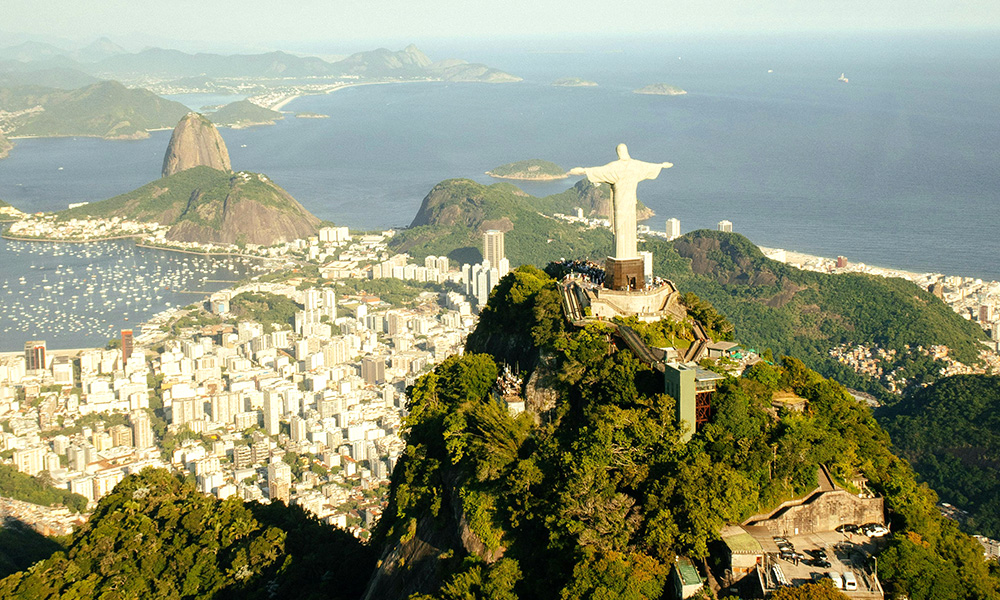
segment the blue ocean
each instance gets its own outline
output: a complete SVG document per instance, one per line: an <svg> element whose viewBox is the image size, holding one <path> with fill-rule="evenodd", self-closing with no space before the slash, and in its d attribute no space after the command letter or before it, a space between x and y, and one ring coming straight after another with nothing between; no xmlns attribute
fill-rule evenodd
<svg viewBox="0 0 1000 600"><path fill-rule="evenodd" d="M408 83L350 87L327 95L301 97L283 107L289 114L275 126L221 130L236 168L266 173L319 217L360 229L408 225L426 193L439 181L460 176L491 184L484 172L500 164L530 158L545 158L566 167L599 165L614 159L615 144L627 142L633 158L676 165L639 188L639 198L657 213L647 224L662 231L667 217L680 218L683 231L713 227L723 218L757 244L887 266L1000 280L996 226L1000 218L1000 41L993 35L943 34L736 37L711 36L483 41L418 44L433 58L461 57L519 75L525 81L510 84ZM130 190L158 177L170 131L161 131L146 140L126 142L76 138L19 140L10 157L0 162L0 197L27 211L63 209L70 202L99 200ZM661 81L689 91L681 97L637 95L631 90ZM563 191L574 180L520 186L535 196ZM596 87L553 87L553 79L576 76L600 84ZM227 99L185 96L179 99L196 108ZM294 112L324 113L329 119L297 119Z"/></svg>

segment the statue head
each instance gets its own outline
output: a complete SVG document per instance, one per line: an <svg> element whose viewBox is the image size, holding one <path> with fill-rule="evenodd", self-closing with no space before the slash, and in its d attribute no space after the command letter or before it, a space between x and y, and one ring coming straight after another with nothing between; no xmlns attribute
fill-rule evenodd
<svg viewBox="0 0 1000 600"><path fill-rule="evenodd" d="M627 147L625 143L621 143L617 145L616 150L619 160L626 160L631 158L628 151Z"/></svg>

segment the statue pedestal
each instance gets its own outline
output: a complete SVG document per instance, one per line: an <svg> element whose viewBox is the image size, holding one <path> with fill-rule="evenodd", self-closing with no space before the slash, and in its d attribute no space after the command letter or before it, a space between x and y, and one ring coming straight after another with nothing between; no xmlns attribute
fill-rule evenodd
<svg viewBox="0 0 1000 600"><path fill-rule="evenodd" d="M619 291L638 291L646 288L644 270L644 260L640 258L620 259L608 257L605 264L605 280L604 285L607 289Z"/></svg>

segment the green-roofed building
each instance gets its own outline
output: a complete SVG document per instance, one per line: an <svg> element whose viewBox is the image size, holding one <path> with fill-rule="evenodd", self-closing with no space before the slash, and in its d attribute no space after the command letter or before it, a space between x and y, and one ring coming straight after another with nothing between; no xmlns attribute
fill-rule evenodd
<svg viewBox="0 0 1000 600"><path fill-rule="evenodd" d="M762 546L758 536L754 536L743 527L738 525L730 525L723 528L719 533L728 551L730 568L734 580L738 580L749 574L754 572L758 565L762 563L765 550Z"/></svg>
<svg viewBox="0 0 1000 600"><path fill-rule="evenodd" d="M676 598L683 600L690 598L699 592L704 585L700 574L697 569L689 558L680 556L676 559L672 573L672 579L674 583Z"/></svg>

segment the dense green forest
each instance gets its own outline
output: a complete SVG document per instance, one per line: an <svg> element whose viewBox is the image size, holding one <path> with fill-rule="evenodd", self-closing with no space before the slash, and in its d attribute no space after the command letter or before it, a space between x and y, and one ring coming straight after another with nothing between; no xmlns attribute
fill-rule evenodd
<svg viewBox="0 0 1000 600"><path fill-rule="evenodd" d="M799 358L814 369L849 386L871 393L891 403L899 397L888 392L887 381L859 375L830 356L830 349L842 344L871 344L898 351L894 358L884 365L885 372L906 381L905 389L916 389L936 379L943 363L917 350L917 346L947 345L953 357L967 364L978 361L978 341L986 338L982 329L959 316L941 300L906 280L858 274L826 274L799 270L766 258L752 242L738 234L699 230L673 241L647 240L641 247L654 253L654 273L672 280L684 292L693 292L716 307L735 326L735 338L747 347L770 348L775 355L786 354Z"/></svg>
<svg viewBox="0 0 1000 600"><path fill-rule="evenodd" d="M12 465L0 464L0 496L11 498L44 506L51 506L59 503L76 512L82 512L86 509L87 499L79 494L72 493L64 489L52 487L51 480L31 476L20 472Z"/></svg>
<svg viewBox="0 0 1000 600"><path fill-rule="evenodd" d="M925 600L1000 599L1000 577L991 572L979 545L936 511L937 494L917 480L909 463L890 452L890 438L863 404L795 358L783 356L777 364L757 363L740 377L723 380L713 400L713 419L684 444L674 413L674 399L664 393L662 374L636 359L603 322L573 329L563 317L555 279L535 267L522 266L500 281L462 355L448 358L409 388L404 452L393 474L388 505L368 544L321 524L296 507L215 500L163 470L127 477L62 548L56 543L38 551L51 557L0 581L0 598L359 598L367 585L370 598L525 600L559 598L660 598L667 592L674 558L683 554L718 570L718 530L814 489L821 464L843 485L861 473L885 500L892 531L878 553L878 571L889 596ZM951 448L948 436L978 418L986 448L994 444L996 380L951 378L918 393L891 414L914 438L900 437L900 447ZM495 395L495 381L504 364L523 374L529 411L513 417ZM733 331L717 303L691 295L684 302L719 334ZM640 335L655 339L690 335L684 323L639 327ZM808 401L803 413L771 410L774 394L792 392ZM838 598L827 586L819 585L781 593L785 599ZM968 397L971 408L945 408L951 397ZM952 427L932 432L931 413Z"/></svg>
<svg viewBox="0 0 1000 600"><path fill-rule="evenodd" d="M290 326L294 324L294 316L297 311L302 310L301 306L285 296L276 295L268 292L243 292L233 297L230 302L230 312L238 319L245 319L261 323L265 329L265 333L270 333L275 325Z"/></svg>
<svg viewBox="0 0 1000 600"><path fill-rule="evenodd" d="M360 596L375 560L370 550L345 531L325 526L297 507L287 507L281 503L263 505L234 498L223 501L205 495L164 470L146 470L123 480L110 495L103 498L87 524L73 534L64 551L59 551L34 566L0 581L0 598L30 600L56 599L212 599L239 598L355 599Z"/></svg>
<svg viewBox="0 0 1000 600"><path fill-rule="evenodd" d="M961 375L946 378L916 392L880 415L879 419L892 436L893 442L903 456L910 460L920 477L938 492L942 499L968 511L971 515L966 524L969 530L996 538L1000 537L1000 377L983 375Z"/></svg>
<svg viewBox="0 0 1000 600"><path fill-rule="evenodd" d="M860 471L885 498L895 533L879 556L879 569L891 594L920 598L997 598L999 580L989 574L978 544L937 513L934 492L918 484L909 465L889 452L889 438L866 409L834 382L820 376L795 358L785 357L781 366L755 365L741 379L726 379L713 401L714 419L687 444L681 444L672 398L663 394L662 376L621 348L600 323L577 330L567 329L558 309L555 282L538 269L523 266L503 281L492 297L464 356L450 358L411 387L406 451L394 474L389 505L374 537L374 547L387 551L373 591L407 589L428 594L420 598L660 598L676 554L705 559L721 525L739 521L815 488L817 465L824 464L841 483ZM526 413L512 418L490 393L501 361L513 359L524 372L547 368L559 398L537 423ZM788 390L810 401L806 413L768 413L773 393ZM401 565L393 559L424 543L435 543L443 554ZM473 534L442 539L441 531L460 530L463 522Z"/></svg>

